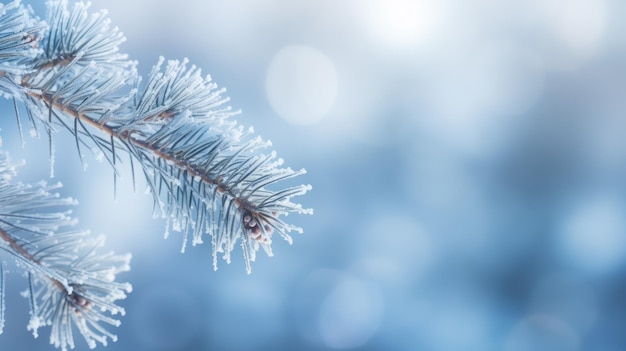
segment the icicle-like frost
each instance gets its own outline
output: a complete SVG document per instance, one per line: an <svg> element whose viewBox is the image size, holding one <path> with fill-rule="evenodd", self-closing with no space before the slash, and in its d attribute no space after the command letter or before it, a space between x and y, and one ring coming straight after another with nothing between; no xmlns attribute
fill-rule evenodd
<svg viewBox="0 0 626 351"><path fill-rule="evenodd" d="M97 160L95 161L102 162L105 158L105 156L103 152L98 148L92 148L92 150L91 150L94 155L94 158Z"/></svg>
<svg viewBox="0 0 626 351"><path fill-rule="evenodd" d="M1 261L0 264L0 334L4 333L3 332L5 320L5 278L4 265Z"/></svg>
<svg viewBox="0 0 626 351"><path fill-rule="evenodd" d="M50 178L54 178L55 159L56 155L55 144L54 146L52 135L52 131L48 130L49 152L49 162Z"/></svg>

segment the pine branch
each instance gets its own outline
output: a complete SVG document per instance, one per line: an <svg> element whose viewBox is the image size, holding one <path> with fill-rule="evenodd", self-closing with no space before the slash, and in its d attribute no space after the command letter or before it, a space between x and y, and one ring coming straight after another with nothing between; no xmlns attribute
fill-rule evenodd
<svg viewBox="0 0 626 351"><path fill-rule="evenodd" d="M271 255L271 238L277 232L291 244L289 232L302 230L285 222L283 218L290 213L313 213L290 200L294 197L306 193L311 187L307 185L281 187L282 182L305 173L282 167L283 161L273 152L264 152L272 144L254 136L253 129L245 129L230 118L235 114L227 104L224 92L195 66L188 67L188 62L159 60L143 84L135 71L136 63L119 53L118 46L125 38L116 28L112 29L103 11L89 16L86 5L78 2L71 11L67 9L66 1L53 1L49 3L48 27L42 32L40 23L33 19L27 32L36 34L19 36L21 45L32 48L20 56L12 49L6 51L20 58L22 71L0 70L0 74L13 84L0 84L0 90L25 104L32 125L42 127L51 139L58 126L74 135L80 159L83 147L97 150L112 166L116 177L124 153L129 155L133 173L136 164L144 175L155 202L155 214L167 219L169 229L182 232L184 249L190 236L193 245L202 243L206 234L211 236L214 266L217 270L217 256L220 252L228 262L236 242L240 239L248 273L259 247ZM39 50L33 55L33 46Z"/></svg>
<svg viewBox="0 0 626 351"><path fill-rule="evenodd" d="M31 317L27 328L37 337L39 327L51 326L50 343L64 350L75 347L72 328L77 328L91 349L99 342L105 346L109 339L116 341L116 336L104 328L103 323L119 327L119 321L111 316L124 313L124 309L116 305L115 301L125 298L131 288L130 284L115 282L115 275L129 269L130 255L98 254L97 249L103 245L103 238L93 238L86 232L63 231L76 222L69 216L69 212L56 212L50 209L76 204L74 200L60 197L54 192L61 185L49 185L44 182L33 185L26 185L12 181L16 170L0 152L0 251L13 258L28 274L29 288L25 293L30 302ZM4 267L0 264L0 334L4 323Z"/></svg>
<svg viewBox="0 0 626 351"><path fill-rule="evenodd" d="M287 180L306 173L283 167L283 160L267 149L272 145L231 119L240 112L230 109L224 90L186 61L166 61L162 57L144 80L137 73L136 64L118 50L125 38L118 29L111 27L105 11L89 14L87 4L79 3L69 10L66 1L49 1L47 21L41 21L17 0L0 7L0 94L13 100L21 137L20 107L26 110L32 136L44 134L49 138L51 177L54 169L54 136L62 128L72 134L81 162L85 148L99 154L112 166L115 186L120 163L130 161L133 183L137 174L142 173L153 196L155 215L167 219L166 236L170 229L182 232L184 250L190 237L192 245L200 244L210 234L214 269L220 253L228 263L236 243L240 241L248 273L260 247L270 256L272 237L277 232L291 244L290 231L303 231L283 220L290 213L313 213L290 200L311 190L309 185L285 186ZM103 325L119 325L114 315L125 311L114 303L130 292L130 285L115 282L115 274L128 270L129 256L96 253L103 239L92 239L84 232L69 232L63 229L74 223L68 212L54 212L49 209L74 204L51 193L58 187L42 183L31 186L11 182L14 170L0 154L0 251L10 255L28 274L31 317L28 327L36 337L39 326L51 326L50 343L65 350L74 347L73 328L77 328L91 348L116 338ZM0 332L4 323L4 299L0 297ZM0 266L0 293L4 294L4 267Z"/></svg>

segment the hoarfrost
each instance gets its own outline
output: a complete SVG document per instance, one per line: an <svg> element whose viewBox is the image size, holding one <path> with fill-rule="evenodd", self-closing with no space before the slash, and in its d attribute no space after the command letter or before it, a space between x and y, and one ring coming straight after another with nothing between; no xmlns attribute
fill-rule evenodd
<svg viewBox="0 0 626 351"><path fill-rule="evenodd" d="M94 157L98 162L102 162L104 159L104 154L99 148L95 147L94 146L91 150L94 155Z"/></svg>

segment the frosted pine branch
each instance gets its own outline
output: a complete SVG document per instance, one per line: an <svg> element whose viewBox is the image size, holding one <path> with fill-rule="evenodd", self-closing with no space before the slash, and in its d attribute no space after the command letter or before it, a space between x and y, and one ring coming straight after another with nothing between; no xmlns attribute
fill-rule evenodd
<svg viewBox="0 0 626 351"><path fill-rule="evenodd" d="M220 254L228 263L234 247L240 242L248 272L260 247L270 256L273 235L277 233L291 243L290 232L303 230L284 221L288 213L313 213L291 200L311 190L309 185L286 186L286 180L306 172L287 168L271 148L271 143L255 135L253 129L240 126L231 118L239 112L232 110L222 89L189 62L160 58L150 74L142 79L136 72L136 63L118 50L125 37L111 24L104 11L89 13L89 4L78 3L69 9L66 1L49 1L47 19L43 22L17 0L0 7L0 94L13 100L21 137L23 124L19 111L25 109L31 136L45 135L49 139L51 177L54 170L54 138L60 129L72 134L81 162L84 150L96 151L113 167L114 191L120 163L130 162L132 177L143 175L154 200L154 212L167 220L166 235L171 229L182 233L183 246L200 244L210 236L214 268ZM116 274L128 269L129 256L96 253L103 240L91 239L85 232L68 232L63 229L74 223L68 214L41 210L72 204L52 194L56 187L44 183L28 186L12 182L13 169L0 157L0 249L28 272L29 288L25 293L31 304L31 318L28 328L36 335L40 326L51 326L51 343L63 349L74 348L72 329L77 328L91 348L116 338L103 326L119 324L114 315L125 311L114 303L130 292L130 285L115 282ZM4 323L5 300L0 299L0 331ZM0 292L4 293L4 267L0 266Z"/></svg>
<svg viewBox="0 0 626 351"><path fill-rule="evenodd" d="M273 151L266 151L272 144L256 136L251 128L245 129L230 118L238 112L230 110L222 90L198 69L187 62L159 60L145 82L137 75L134 62L119 52L118 47L125 39L116 28L112 28L104 12L88 14L88 5L78 3L69 11L65 1L50 1L47 25L28 17L29 27L9 29L13 33L18 30L23 34L14 37L16 44L0 52L0 58L11 55L14 59L5 63L9 68L0 67L3 82L0 87L4 94L24 103L32 127L46 132L51 141L57 129L65 129L73 135L81 160L83 149L95 149L102 153L117 175L119 163L129 160L134 172L143 174L154 197L155 214L167 219L169 229L182 232L184 250L189 238L193 245L203 243L206 234L211 237L214 266L217 270L217 258L220 252L229 263L231 252L240 239L248 273L259 247L271 255L272 236L277 233L291 243L289 232L302 230L284 221L284 217L290 213L313 213L290 200L295 196L305 194L311 187L307 185L290 187L280 186L284 180L303 174L304 170L296 171L282 166L283 162Z"/></svg>
<svg viewBox="0 0 626 351"><path fill-rule="evenodd" d="M12 181L16 171L4 155L0 153L0 253L5 257L12 257L28 274L28 288L23 295L30 300L30 319L28 327L37 338L39 327L51 327L50 343L64 350L75 347L72 328L77 328L91 349L98 343L106 345L108 340L116 341L116 336L106 329L104 325L119 326L119 322L113 315L124 314L124 309L115 304L116 300L124 299L131 288L130 284L115 282L116 275L129 269L130 255L98 254L97 250L102 246L103 239L90 236L87 232L67 231L67 227L76 223L67 212L54 212L56 208L76 204L72 198L60 198L54 191L61 185L50 185L43 182L33 185L27 185ZM4 323L4 267L0 264L0 334Z"/></svg>

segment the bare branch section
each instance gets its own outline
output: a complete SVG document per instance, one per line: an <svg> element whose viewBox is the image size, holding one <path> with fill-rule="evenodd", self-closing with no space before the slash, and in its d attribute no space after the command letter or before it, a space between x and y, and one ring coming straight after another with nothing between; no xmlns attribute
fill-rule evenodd
<svg viewBox="0 0 626 351"><path fill-rule="evenodd" d="M128 154L134 171L136 164L147 180L148 187L154 198L155 214L167 219L169 228L182 233L184 250L190 238L192 245L203 243L206 234L211 237L214 268L220 253L227 262L236 243L240 241L248 272L260 247L270 256L272 237L277 232L291 244L290 231L303 231L283 220L290 213L313 213L292 201L293 197L305 194L311 187L307 185L284 186L286 180L304 174L305 170L294 170L283 167L283 161L272 151L267 151L271 144L236 123L231 117L238 113L229 107L221 89L197 68L186 61L165 61L162 57L143 81L136 73L135 64L117 49L125 38L116 28L112 28L104 12L89 14L87 5L79 3L69 10L65 1L51 1L49 5L47 29L42 31L30 30L37 35L22 35L24 45L37 50L22 56L24 71L2 70L2 78L13 84L0 85L0 89L24 103L33 127L45 130L51 139L57 126L67 129L75 137L80 159L83 146L102 153L117 174L116 167L123 161L120 150Z"/></svg>

